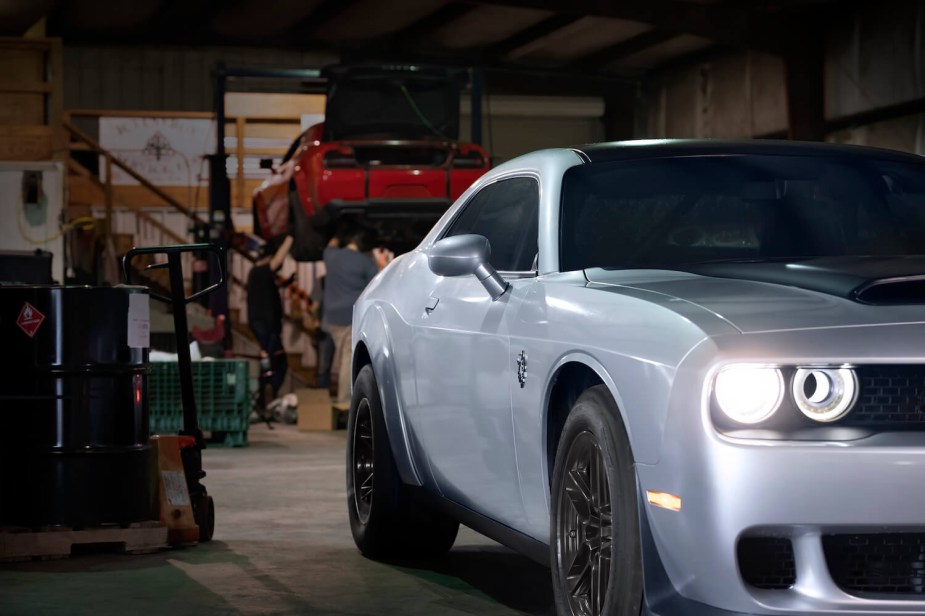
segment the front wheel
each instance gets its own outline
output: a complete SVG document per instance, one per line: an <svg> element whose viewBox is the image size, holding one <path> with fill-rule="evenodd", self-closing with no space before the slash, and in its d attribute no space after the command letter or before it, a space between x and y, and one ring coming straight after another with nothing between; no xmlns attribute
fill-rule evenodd
<svg viewBox="0 0 925 616"><path fill-rule="evenodd" d="M349 413L347 431L347 489L348 511L351 531L357 546L363 554L372 558L434 558L447 552L453 545L458 529L458 523L435 509L427 502L415 498L401 481L392 453L377 385L371 366L366 365L360 372L355 382Z"/></svg>
<svg viewBox="0 0 925 616"><path fill-rule="evenodd" d="M565 423L557 451L553 476L550 557L556 606L559 614L575 616L639 616L642 597L642 578L636 484L633 460L628 439L613 398L603 384L586 390L578 399Z"/></svg>

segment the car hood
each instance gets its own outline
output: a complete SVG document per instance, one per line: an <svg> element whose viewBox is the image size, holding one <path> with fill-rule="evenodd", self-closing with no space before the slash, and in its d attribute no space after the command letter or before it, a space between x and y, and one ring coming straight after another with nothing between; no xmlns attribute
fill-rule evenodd
<svg viewBox="0 0 925 616"><path fill-rule="evenodd" d="M381 66L369 65L341 65L326 68L323 74L328 80L328 84L323 140L327 142L351 139L409 140L428 140L455 141L459 134L460 94L466 82L466 73L460 69L402 65Z"/></svg>
<svg viewBox="0 0 925 616"><path fill-rule="evenodd" d="M925 322L925 257L839 257L780 262L731 262L698 264L667 270L588 269L585 273L591 285L602 285L612 290L638 289L694 304L725 320L743 332L750 332Z"/></svg>

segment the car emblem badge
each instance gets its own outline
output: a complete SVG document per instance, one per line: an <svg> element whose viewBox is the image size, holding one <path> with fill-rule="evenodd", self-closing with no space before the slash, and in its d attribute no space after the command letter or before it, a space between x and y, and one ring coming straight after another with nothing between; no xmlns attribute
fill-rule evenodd
<svg viewBox="0 0 925 616"><path fill-rule="evenodd" d="M522 350L519 355L517 362L517 375L519 383L521 388L524 388L526 379L527 371L527 359L525 351Z"/></svg>

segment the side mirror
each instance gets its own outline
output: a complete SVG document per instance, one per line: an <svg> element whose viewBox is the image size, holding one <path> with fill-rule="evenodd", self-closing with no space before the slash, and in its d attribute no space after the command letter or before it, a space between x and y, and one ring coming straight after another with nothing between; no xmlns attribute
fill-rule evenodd
<svg viewBox="0 0 925 616"><path fill-rule="evenodd" d="M489 261L491 251L488 239L480 235L468 234L445 238L435 243L428 251L428 265L432 272L440 276L461 276L474 274L489 293L493 301L502 296L509 286L491 265Z"/></svg>

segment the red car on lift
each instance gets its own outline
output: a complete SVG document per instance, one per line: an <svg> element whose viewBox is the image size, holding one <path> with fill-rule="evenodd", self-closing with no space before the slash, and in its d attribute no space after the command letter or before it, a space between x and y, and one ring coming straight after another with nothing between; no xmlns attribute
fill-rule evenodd
<svg viewBox="0 0 925 616"><path fill-rule="evenodd" d="M334 66L322 71L328 82L325 121L310 127L293 142L279 167L255 192L253 201L255 232L265 240L287 232L296 238L291 254L298 260L317 261L338 219L345 216L376 231L379 243L399 253L412 249L455 199L490 167L489 155L477 144L458 142L460 95L468 77L465 70L401 65L397 66Z"/></svg>

